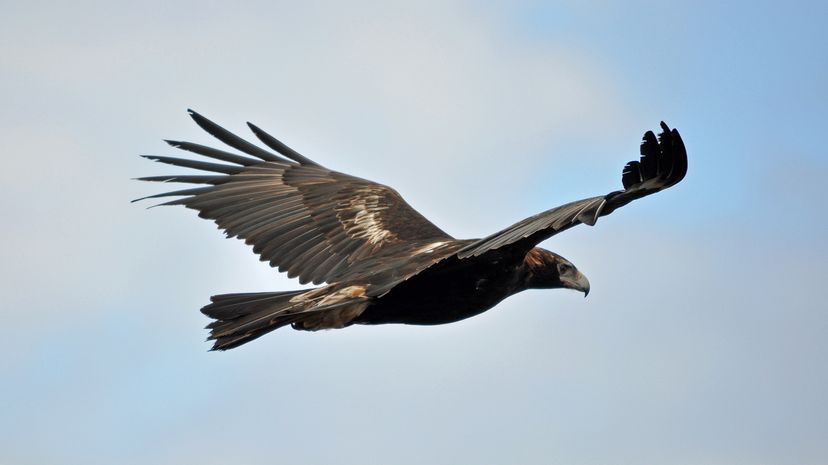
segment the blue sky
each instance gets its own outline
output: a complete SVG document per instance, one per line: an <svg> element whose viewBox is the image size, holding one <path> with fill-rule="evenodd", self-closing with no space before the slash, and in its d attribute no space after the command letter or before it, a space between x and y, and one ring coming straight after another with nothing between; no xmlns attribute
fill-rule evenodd
<svg viewBox="0 0 828 465"><path fill-rule="evenodd" d="M0 462L13 464L308 463L818 464L828 462L828 368L828 315L825 310L828 255L823 183L828 177L828 156L822 136L827 119L828 40L823 23L828 7L818 2L561 2L420 2L413 4L361 1L230 4L226 2L7 4L0 22L0 127L2 211L0 278L6 349L0 359ZM361 327L311 334L282 330L228 353L208 353L200 308L212 294L296 288L298 284L266 267L239 241L224 240L214 226L184 209L145 209L128 201L157 191L128 179L169 171L136 155L173 154L163 137L218 145L192 123L184 111L191 107L237 132L248 119L328 167L392 185L415 207L455 237L481 237L550 206L618 189L622 164L636 156L640 135L663 119L682 132L690 155L689 174L682 184L543 244L576 263L593 284L588 299L567 291L528 291L473 319L441 327Z"/></svg>

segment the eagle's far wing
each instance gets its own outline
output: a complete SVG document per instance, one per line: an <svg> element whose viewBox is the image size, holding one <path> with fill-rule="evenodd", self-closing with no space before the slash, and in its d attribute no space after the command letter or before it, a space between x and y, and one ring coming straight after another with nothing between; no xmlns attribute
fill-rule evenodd
<svg viewBox="0 0 828 465"><path fill-rule="evenodd" d="M624 168L622 175L623 190L566 204L525 219L503 230L468 245L458 252L459 259L478 256L488 251L519 243L528 249L556 234L578 224L594 225L599 217L607 215L634 200L670 187L683 179L687 170L687 160L685 147L677 130L669 128L665 123L661 122L662 133L656 138L652 131L645 132L640 150L641 156L640 161L630 161Z"/></svg>
<svg viewBox="0 0 828 465"><path fill-rule="evenodd" d="M144 156L162 163L210 172L210 175L175 175L138 178L145 181L193 183L205 186L153 195L145 198L182 197L160 205L182 205L198 211L200 217L214 220L227 236L243 239L265 261L305 283L332 282L348 278L351 266L356 262L392 250L404 250L409 242L413 249L432 242L449 241L453 239L408 205L396 191L383 185L330 170L301 155L252 124L248 124L257 137L277 154L245 141L195 112L189 111L196 123L221 141L245 154L241 155L187 142L167 141L172 146L226 163L215 163L197 160L158 156Z"/></svg>

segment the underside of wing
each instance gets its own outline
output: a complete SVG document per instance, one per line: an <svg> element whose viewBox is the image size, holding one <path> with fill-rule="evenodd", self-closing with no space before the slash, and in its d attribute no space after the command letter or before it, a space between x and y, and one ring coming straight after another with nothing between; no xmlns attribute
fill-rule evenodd
<svg viewBox="0 0 828 465"><path fill-rule="evenodd" d="M195 122L205 130L243 155L187 142L167 141L171 146L224 163L160 156L144 156L158 162L203 171L209 174L157 176L138 178L145 181L190 183L200 186L150 196L145 198L179 197L160 205L183 205L198 211L200 217L214 220L227 236L243 239L265 261L303 282L333 282L355 278L357 271L353 264L372 261L372 257L388 256L393 252L402 256L427 244L453 239L408 205L396 191L383 185L330 170L301 155L252 124L248 124L256 136L275 153L243 140L195 112L189 111Z"/></svg>
<svg viewBox="0 0 828 465"><path fill-rule="evenodd" d="M599 217L604 216L636 199L643 197L675 185L683 179L687 171L687 156L683 142L677 130L669 128L663 121L658 139L652 131L645 132L641 146L641 160L628 162L622 173L623 190L612 192L606 195L584 199L557 207L525 219L499 232L468 245L458 252L460 259L483 254L491 250L507 246L518 246L530 249L540 242L560 232L578 224L594 225Z"/></svg>

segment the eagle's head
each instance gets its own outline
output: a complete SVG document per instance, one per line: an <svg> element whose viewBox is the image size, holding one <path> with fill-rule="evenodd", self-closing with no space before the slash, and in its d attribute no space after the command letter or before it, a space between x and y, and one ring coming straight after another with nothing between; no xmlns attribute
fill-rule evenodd
<svg viewBox="0 0 828 465"><path fill-rule="evenodd" d="M537 247L528 252L524 260L524 268L526 272L526 288L567 288L583 292L585 297L589 293L590 285L588 280L573 264L563 257L550 251Z"/></svg>

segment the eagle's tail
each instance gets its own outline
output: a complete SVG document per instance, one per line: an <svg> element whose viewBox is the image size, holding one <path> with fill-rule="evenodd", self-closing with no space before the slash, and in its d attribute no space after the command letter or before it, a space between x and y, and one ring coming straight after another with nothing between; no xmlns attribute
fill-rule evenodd
<svg viewBox="0 0 828 465"><path fill-rule="evenodd" d="M208 339L216 341L211 350L227 350L246 343L280 327L292 324L294 329L311 330L338 328L346 326L364 310L368 303L368 298L364 296L364 288L360 286L328 286L316 289L282 292L242 293L217 295L210 298L212 303L201 309L202 313L215 320L205 328L212 330Z"/></svg>

